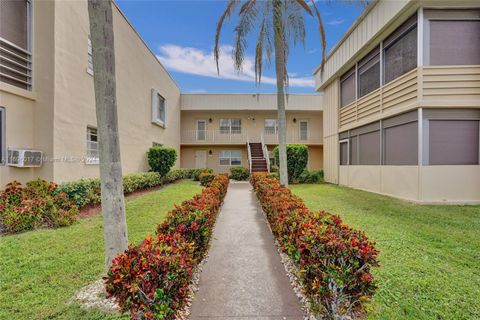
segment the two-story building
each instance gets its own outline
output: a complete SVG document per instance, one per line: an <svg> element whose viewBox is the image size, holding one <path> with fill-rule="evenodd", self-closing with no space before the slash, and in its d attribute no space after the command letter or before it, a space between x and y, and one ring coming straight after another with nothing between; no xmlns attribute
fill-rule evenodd
<svg viewBox="0 0 480 320"><path fill-rule="evenodd" d="M480 202L479 130L480 112L480 1L419 1L403 0L399 1L373 1L328 55L324 71L316 70L316 89L323 92L324 148L325 180L330 182L420 202Z"/></svg>

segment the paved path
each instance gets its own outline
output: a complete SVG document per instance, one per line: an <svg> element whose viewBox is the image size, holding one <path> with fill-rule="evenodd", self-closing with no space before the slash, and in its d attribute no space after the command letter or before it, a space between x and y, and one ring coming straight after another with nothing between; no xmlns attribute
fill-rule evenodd
<svg viewBox="0 0 480 320"><path fill-rule="evenodd" d="M190 319L219 319L238 320L243 319L270 320L274 319L297 320L303 319L303 313L297 298L289 282L274 243L272 235L267 226L249 183L241 183L235 182L230 184L226 198L217 222L208 261L204 266L200 278L199 290L192 306Z"/></svg>

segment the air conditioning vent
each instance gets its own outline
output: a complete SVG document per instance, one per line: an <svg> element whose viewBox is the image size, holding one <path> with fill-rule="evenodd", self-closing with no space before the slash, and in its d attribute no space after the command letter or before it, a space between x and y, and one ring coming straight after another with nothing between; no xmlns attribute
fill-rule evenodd
<svg viewBox="0 0 480 320"><path fill-rule="evenodd" d="M42 151L29 149L13 148L9 148L7 158L7 165L17 167L41 167L43 158Z"/></svg>

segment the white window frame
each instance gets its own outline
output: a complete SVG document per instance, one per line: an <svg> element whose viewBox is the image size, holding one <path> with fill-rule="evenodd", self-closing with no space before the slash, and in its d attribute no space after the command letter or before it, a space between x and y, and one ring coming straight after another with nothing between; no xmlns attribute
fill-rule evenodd
<svg viewBox="0 0 480 320"><path fill-rule="evenodd" d="M152 89L152 101L151 105L152 109L152 123L159 126L163 128L167 128L167 121L168 117L167 112L167 102L165 98L158 91L154 89ZM162 113L160 109L161 105L162 102L163 104L163 118L162 120L161 113Z"/></svg>
<svg viewBox="0 0 480 320"><path fill-rule="evenodd" d="M266 134L274 134L274 135L278 134L278 119L272 118L265 118L264 121L264 133ZM266 121L274 121L275 124L274 127L273 133L271 131L267 131Z"/></svg>
<svg viewBox="0 0 480 320"><path fill-rule="evenodd" d="M242 160L242 150L220 150L219 155L219 166L241 166L243 161ZM232 152L238 152L239 154L238 160L239 159L240 159L240 163L238 164L232 164L232 159L237 159L237 157L233 157L232 154ZM228 164L222 164L222 160L227 160L228 158ZM229 155L227 156L222 156L222 153L225 153Z"/></svg>
<svg viewBox="0 0 480 320"><path fill-rule="evenodd" d="M308 141L310 137L310 130L309 121L306 119L301 119L299 120L298 121L299 139L299 141ZM302 132L301 123L303 122L307 123L307 126L306 139L302 139Z"/></svg>
<svg viewBox="0 0 480 320"><path fill-rule="evenodd" d="M220 134L241 134L242 132L242 119L240 118L221 118L219 121L219 130ZM240 132L233 132L232 129L233 126L232 125L233 120L239 120L240 124ZM224 132L221 125L222 121L224 121L228 122L228 132L226 131Z"/></svg>
<svg viewBox="0 0 480 320"><path fill-rule="evenodd" d="M338 157L339 161L338 162L340 166L349 166L350 164L350 139L348 138L340 140L339 141L339 150ZM347 144L347 164L343 165L342 163L341 165L341 144L342 144L345 143Z"/></svg>
<svg viewBox="0 0 480 320"><path fill-rule="evenodd" d="M199 141L206 141L207 135L207 121L204 119L197 119L196 122L196 140ZM204 125L205 129L202 131L204 131L204 135L203 139L200 139L200 135L199 134L201 130L199 130L199 123L202 123L200 122L204 122L205 126Z"/></svg>
<svg viewBox="0 0 480 320"><path fill-rule="evenodd" d="M7 156L6 155L6 112L4 107L0 107L0 130L1 134L0 145L0 166L5 165Z"/></svg>
<svg viewBox="0 0 480 320"><path fill-rule="evenodd" d="M92 76L94 75L93 64L93 53L92 46L91 37L92 36L88 35L87 44L87 67L86 72Z"/></svg>
<svg viewBox="0 0 480 320"><path fill-rule="evenodd" d="M91 165L95 165L99 164L99 154L98 135L98 131L96 127L91 126L87 126L87 129L86 134L87 132L86 141L86 156L85 163ZM90 138L93 134L92 135L92 130L96 130L97 141L91 141ZM93 151L96 149L92 148L91 149L92 144L96 144L96 148L97 156L92 155Z"/></svg>

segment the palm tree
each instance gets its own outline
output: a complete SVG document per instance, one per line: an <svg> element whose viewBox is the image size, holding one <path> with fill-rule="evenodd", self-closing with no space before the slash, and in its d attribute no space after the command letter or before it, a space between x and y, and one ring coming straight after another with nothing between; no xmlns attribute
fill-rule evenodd
<svg viewBox="0 0 480 320"><path fill-rule="evenodd" d="M93 58L95 97L99 144L102 213L104 222L105 260L106 268L110 267L113 258L119 253L127 249L128 241L122 178L122 170L120 158L120 146L119 142L116 94L115 59L112 8L111 0L88 0L88 7Z"/></svg>
<svg viewBox="0 0 480 320"><path fill-rule="evenodd" d="M273 52L275 57L275 67L276 75L279 140L280 176L280 184L284 186L288 185L286 142L285 88L288 93L288 81L287 64L290 40L295 46L299 43L305 44L305 38L306 32L304 18L305 14L314 15L318 21L319 32L321 37L322 57L322 70L325 61L326 39L322 18L314 0L311 0L311 7L303 0L229 0L225 10L219 20L217 26L215 37L214 57L217 65L217 69L219 73L219 61L220 51L219 44L220 36L224 22L230 18L239 8L239 19L235 29L235 41L233 49L234 66L237 71L242 71L245 52L247 45L247 38L253 29L258 29L255 51L255 78L257 86L261 81L264 57L265 56L269 65Z"/></svg>

